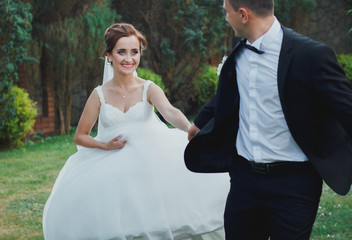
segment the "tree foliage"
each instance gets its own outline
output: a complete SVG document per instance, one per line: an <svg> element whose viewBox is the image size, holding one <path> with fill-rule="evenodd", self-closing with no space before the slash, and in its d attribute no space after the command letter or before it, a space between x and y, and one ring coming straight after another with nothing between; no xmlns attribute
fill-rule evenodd
<svg viewBox="0 0 352 240"><path fill-rule="evenodd" d="M52 1L48 3L44 0L35 0L35 6L41 6L38 2L44 2L45 7L51 6L57 6L58 11L54 16L50 16L50 10L44 14L41 9L36 9L37 16L34 24L36 31L34 31L35 40L39 42L42 47L41 65L42 76L44 80L49 82L54 91L54 99L58 125L60 134L67 134L70 130L72 98L71 100L73 81L81 81L84 85L89 86L92 90L92 82L97 74L101 74L103 63L102 61L99 69L99 58L102 54L104 48L103 35L106 28L115 21L116 13L110 9L107 1L103 0L98 0L89 4L86 3L92 0L80 1L63 1L68 3L64 5L61 0ZM76 15L78 10L83 10L79 11L80 15Z"/></svg>
<svg viewBox="0 0 352 240"><path fill-rule="evenodd" d="M79 36L79 52L76 58L76 65L81 65L79 69L79 75L81 76L82 82L86 87L87 95L96 87L96 79L99 79L100 83L102 76L104 63L103 58L103 51L105 50L104 35L105 31L109 26L117 21L119 17L116 13L116 11L110 8L110 2L104 0L91 4L89 7L80 17L77 22L77 28L81 29Z"/></svg>
<svg viewBox="0 0 352 240"><path fill-rule="evenodd" d="M167 95L170 100L175 106L180 108L187 113L191 113L197 110L197 101L194 96L193 92L194 88L192 81L203 72L204 63L208 63L212 55L222 51L224 54L224 41L226 29L229 29L229 25L225 23L222 7L222 1L214 0L189 0L185 1L167 0L163 0L143 1L143 5L139 0L114 0L113 5L124 21L133 24L138 29L146 35L149 45L149 50L146 51L141 64L150 68L156 73L161 75L166 88L168 89Z"/></svg>
<svg viewBox="0 0 352 240"><path fill-rule="evenodd" d="M349 15L351 15L352 13L352 9L349 9L346 14ZM352 31L352 26L349 31L350 34Z"/></svg>
<svg viewBox="0 0 352 240"><path fill-rule="evenodd" d="M294 26L299 23L317 7L317 1L315 0L274 0L275 6L275 15L276 15L282 24L289 26ZM352 3L352 0L343 0L347 3ZM348 11L348 8L344 10Z"/></svg>
<svg viewBox="0 0 352 240"><path fill-rule="evenodd" d="M30 10L30 4L25 4L18 0L14 0L10 1L0 1L0 133L6 128L6 122L15 116L16 112L16 107L14 103L16 99L12 92L13 85L18 79L18 66L25 61L31 60L27 55L26 43L30 40L31 23L32 17Z"/></svg>
<svg viewBox="0 0 352 240"><path fill-rule="evenodd" d="M274 1L275 5L275 15L276 15L282 24L289 26L293 26L303 19L303 18L315 9L317 4L315 0L276 0Z"/></svg>
<svg viewBox="0 0 352 240"><path fill-rule="evenodd" d="M33 7L33 24L35 25L34 30L38 30L35 28L41 25L46 25L57 22L57 21L66 19L66 18L79 16L82 13L89 3L94 2L94 0L49 0L51 1L45 0L29 0L29 1Z"/></svg>
<svg viewBox="0 0 352 240"><path fill-rule="evenodd" d="M30 4L25 4L18 0L13 1L1 1L0 4L0 60L1 63L0 68L0 76L1 80L13 82L18 79L17 70L18 67L23 61L28 60L26 44L30 39L31 24L32 16L30 12Z"/></svg>

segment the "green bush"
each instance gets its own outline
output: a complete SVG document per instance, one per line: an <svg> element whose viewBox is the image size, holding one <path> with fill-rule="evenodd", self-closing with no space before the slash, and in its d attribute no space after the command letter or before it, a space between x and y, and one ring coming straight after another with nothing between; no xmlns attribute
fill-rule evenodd
<svg viewBox="0 0 352 240"><path fill-rule="evenodd" d="M345 72L347 77L350 81L352 84L352 55L347 55L341 54L337 56L337 58L339 63L342 67Z"/></svg>
<svg viewBox="0 0 352 240"><path fill-rule="evenodd" d="M3 119L4 125L0 130L0 145L12 148L24 145L23 140L27 133L31 131L35 120L36 114L35 104L29 97L28 93L23 89L16 86L13 86L10 91L10 95L14 96L14 101L10 102L13 108L16 109L12 118Z"/></svg>
<svg viewBox="0 0 352 240"><path fill-rule="evenodd" d="M216 67L208 66L207 66L199 76L200 77L196 78L194 82L195 96L197 100L198 106L202 106L211 99L211 98L216 92L218 80L217 69Z"/></svg>
<svg viewBox="0 0 352 240"><path fill-rule="evenodd" d="M143 78L141 79L149 80L153 82L157 85L165 92L167 91L162 81L161 76L155 73L148 69L140 68L138 68L137 71L138 77Z"/></svg>
<svg viewBox="0 0 352 240"><path fill-rule="evenodd" d="M27 56L27 43L31 38L31 27L32 15L30 12L31 7L29 3L24 3L20 0L14 0L10 1L0 1L0 135L5 125L5 119L10 119L14 117L16 110L11 106L15 98L11 93L12 86L18 79L18 66L24 62L27 62L32 59Z"/></svg>

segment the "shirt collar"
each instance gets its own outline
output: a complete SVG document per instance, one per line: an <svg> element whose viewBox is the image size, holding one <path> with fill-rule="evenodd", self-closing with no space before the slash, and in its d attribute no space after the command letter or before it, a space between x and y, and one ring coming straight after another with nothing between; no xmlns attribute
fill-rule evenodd
<svg viewBox="0 0 352 240"><path fill-rule="evenodd" d="M274 17L274 21L273 23L267 32L260 37L251 44L247 39L246 43L250 45L251 45L256 48L260 50L261 50L275 38L279 33L281 29L281 26L279 22L276 17Z"/></svg>

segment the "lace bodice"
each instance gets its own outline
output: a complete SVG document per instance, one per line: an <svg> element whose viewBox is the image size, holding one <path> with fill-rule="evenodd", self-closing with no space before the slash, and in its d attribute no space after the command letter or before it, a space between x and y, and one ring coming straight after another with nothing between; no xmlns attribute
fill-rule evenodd
<svg viewBox="0 0 352 240"><path fill-rule="evenodd" d="M105 102L105 99L102 90L101 86L96 87L96 90L99 96L101 103L99 118L100 123L98 131L97 140L105 142L109 141L120 134L127 138L132 129L136 130L142 127L147 127L150 122L152 121L154 113L154 108L147 100L147 91L149 86L152 82L148 80L143 84L143 90L142 101L129 108L127 112L123 112L119 109Z"/></svg>

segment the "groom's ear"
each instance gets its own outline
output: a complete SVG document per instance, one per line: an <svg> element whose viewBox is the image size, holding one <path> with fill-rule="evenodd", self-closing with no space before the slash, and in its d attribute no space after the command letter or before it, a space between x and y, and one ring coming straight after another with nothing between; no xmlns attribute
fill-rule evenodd
<svg viewBox="0 0 352 240"><path fill-rule="evenodd" d="M244 24L246 24L249 20L250 16L252 13L250 9L244 7L240 7L242 8L239 8L238 12L240 13L243 25Z"/></svg>

